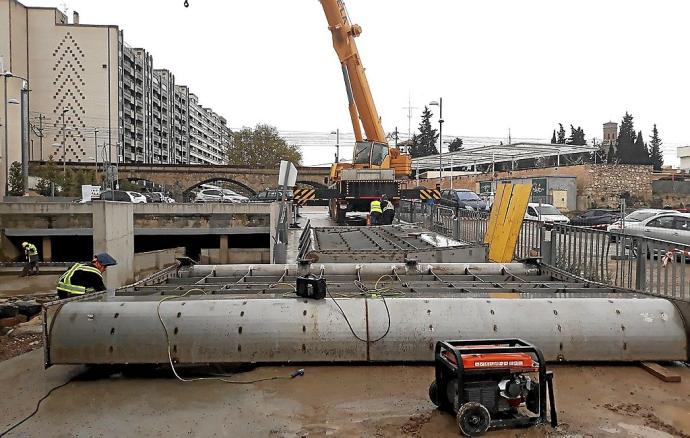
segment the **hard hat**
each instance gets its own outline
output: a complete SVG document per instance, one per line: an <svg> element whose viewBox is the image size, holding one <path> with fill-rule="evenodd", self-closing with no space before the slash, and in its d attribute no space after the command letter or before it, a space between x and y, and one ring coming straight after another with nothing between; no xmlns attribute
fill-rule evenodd
<svg viewBox="0 0 690 438"><path fill-rule="evenodd" d="M24 247L26 247L30 244L27 242L22 242L21 246Z"/></svg>
<svg viewBox="0 0 690 438"><path fill-rule="evenodd" d="M104 266L112 266L117 265L117 264L116 260L107 253L100 253L95 255L94 256L94 260L95 259L101 264Z"/></svg>

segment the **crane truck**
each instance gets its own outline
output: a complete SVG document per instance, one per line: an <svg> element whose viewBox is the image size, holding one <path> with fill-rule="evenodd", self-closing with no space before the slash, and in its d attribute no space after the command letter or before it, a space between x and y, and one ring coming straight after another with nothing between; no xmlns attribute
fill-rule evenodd
<svg viewBox="0 0 690 438"><path fill-rule="evenodd" d="M355 40L362 32L362 27L351 22L343 0L320 0L332 35L333 46L340 62L348 100L349 112L355 138L352 163L333 163L330 172L331 194L329 202L330 217L340 223L344 223L347 211L368 211L371 200L385 195L396 204L402 196L416 198L420 195L419 191L407 191L403 193L400 188L401 180L411 176L411 155L402 153L398 147L391 148L388 144L366 76L362 61ZM432 190L431 196L440 197L436 190Z"/></svg>
<svg viewBox="0 0 690 438"><path fill-rule="evenodd" d="M440 198L440 191L436 189L415 189L401 190L401 181L411 176L411 158L409 154L402 153L398 147L391 148L388 143L366 76L362 61L355 40L362 32L361 26L352 23L343 0L319 0L323 8L332 37L334 48L340 62L349 106L349 112L355 138L352 163L333 163L330 170L328 189L295 189L293 198L294 202L301 203L315 199L328 200L331 218L341 224L346 223L346 213L352 211L367 212L371 201L380 198L384 195L397 206L401 198L414 199Z"/></svg>

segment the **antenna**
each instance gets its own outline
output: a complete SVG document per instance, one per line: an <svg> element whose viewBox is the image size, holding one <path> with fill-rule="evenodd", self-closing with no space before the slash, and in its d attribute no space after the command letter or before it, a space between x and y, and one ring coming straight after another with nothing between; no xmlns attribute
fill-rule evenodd
<svg viewBox="0 0 690 438"><path fill-rule="evenodd" d="M68 6L66 2L62 2L60 5L63 13L67 16L70 15L68 14L69 10Z"/></svg>
<svg viewBox="0 0 690 438"><path fill-rule="evenodd" d="M407 113L408 123L408 136L407 140L409 141L411 138L411 126L412 110L414 109L418 109L418 107L415 107L411 106L411 99L409 91L408 93L408 105L407 107L403 107L403 109L407 109L408 115Z"/></svg>

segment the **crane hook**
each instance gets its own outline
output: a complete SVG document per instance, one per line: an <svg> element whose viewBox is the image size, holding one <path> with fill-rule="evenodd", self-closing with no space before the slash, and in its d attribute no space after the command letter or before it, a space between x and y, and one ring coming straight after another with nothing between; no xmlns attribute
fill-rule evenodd
<svg viewBox="0 0 690 438"><path fill-rule="evenodd" d="M189 2L190 1L186 0L184 2L184 7L188 8L189 6Z"/></svg>

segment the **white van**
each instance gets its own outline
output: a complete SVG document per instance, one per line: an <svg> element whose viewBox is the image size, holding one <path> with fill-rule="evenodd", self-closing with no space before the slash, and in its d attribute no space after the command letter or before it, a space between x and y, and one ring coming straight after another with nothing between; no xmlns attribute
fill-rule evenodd
<svg viewBox="0 0 690 438"><path fill-rule="evenodd" d="M529 203L524 218L527 219L542 222L548 224L569 224L570 220L551 204L537 203Z"/></svg>

